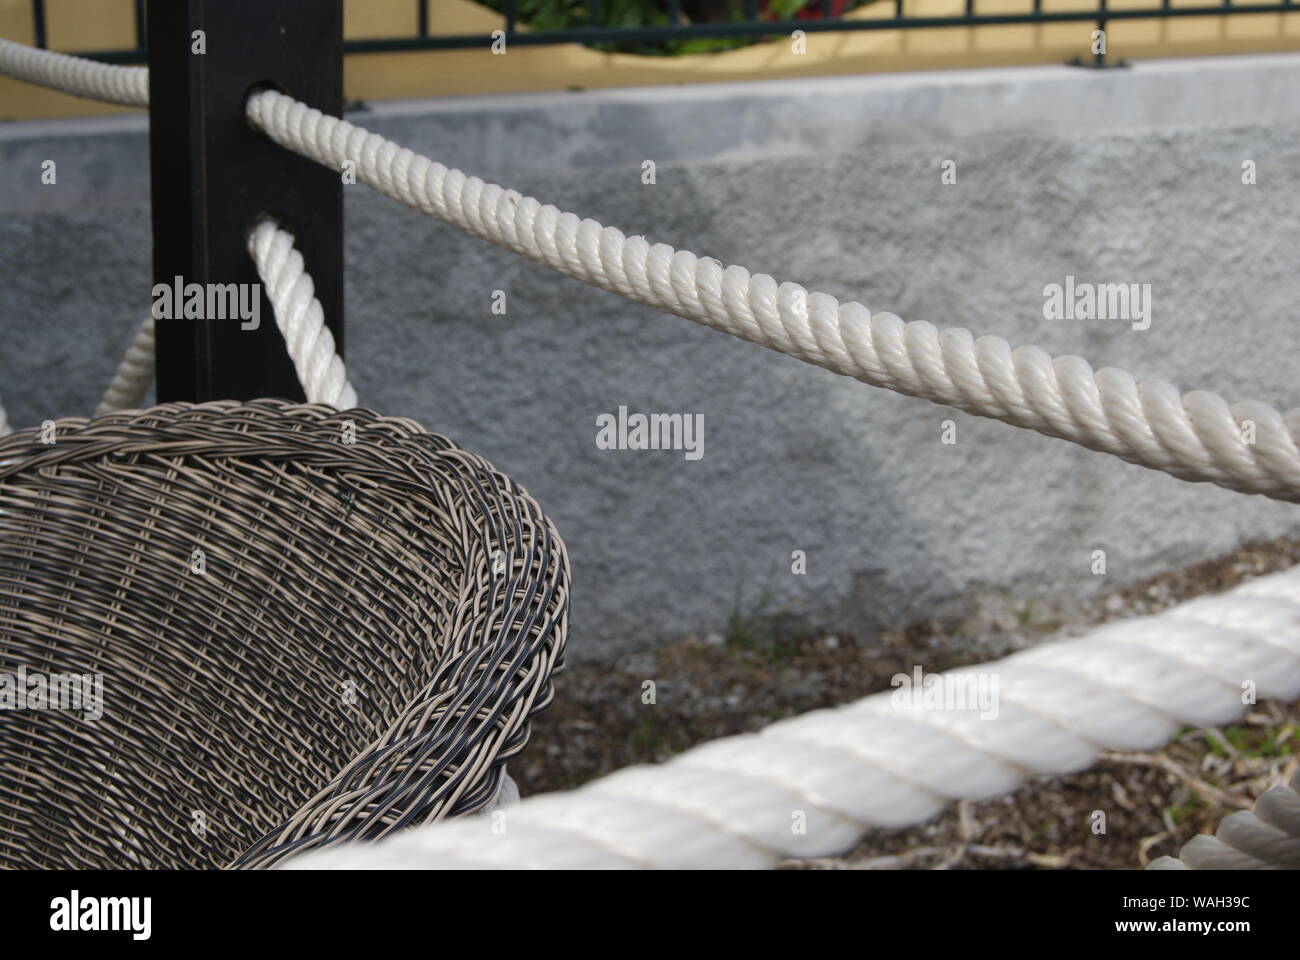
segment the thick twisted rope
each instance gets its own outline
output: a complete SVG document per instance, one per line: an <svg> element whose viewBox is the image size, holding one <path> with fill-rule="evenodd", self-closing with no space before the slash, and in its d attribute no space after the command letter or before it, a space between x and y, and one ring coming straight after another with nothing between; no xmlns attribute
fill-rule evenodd
<svg viewBox="0 0 1300 960"><path fill-rule="evenodd" d="M143 107L148 105L148 69L143 67L128 67L105 64L79 57L52 52L0 39L0 72L24 81L78 96L122 105Z"/></svg>
<svg viewBox="0 0 1300 960"><path fill-rule="evenodd" d="M456 170L269 89L250 97L246 111L252 123L280 145L339 171L354 164L356 177L392 199L585 282L871 384L1069 440L1190 481L1201 481L1290 501L1300 501L1300 410L1283 415L1266 404L1250 401L1230 405L1216 394L1198 391L1183 395L1163 380L1136 381L1121 369L1094 370L1081 357L1052 357L1037 347L1012 348L998 336L975 338L963 328L939 329L925 321L905 323L892 313L871 313L866 307L771 278L620 232ZM1255 423L1255 443L1243 440L1246 420Z"/></svg>
<svg viewBox="0 0 1300 960"><path fill-rule="evenodd" d="M249 250L272 303L274 315L309 402L326 403L345 410L356 406L356 393L347 380L343 362L335 353L332 334L324 324L323 309L314 295L314 285L290 234L265 220L249 237ZM155 321L152 314L144 319L96 410L96 416L142 405L155 373ZM0 406L0 436L10 432L4 413Z"/></svg>
<svg viewBox="0 0 1300 960"><path fill-rule="evenodd" d="M142 405L155 374L155 319L151 313L140 325L94 415L99 416L116 411L137 408Z"/></svg>
<svg viewBox="0 0 1300 960"><path fill-rule="evenodd" d="M1147 866L1152 870L1179 870L1300 869L1300 771L1296 772L1289 785L1277 785L1259 797L1253 811L1239 811L1224 818L1214 836L1200 835L1185 843L1177 857L1160 857Z"/></svg>
<svg viewBox="0 0 1300 960"><path fill-rule="evenodd" d="M357 395L347 379L343 361L338 357L331 331L325 324L322 305L314 295L314 284L304 265L303 256L295 249L292 235L269 220L263 220L249 236L248 247L272 305L275 318L309 403L325 403L340 409L356 407Z"/></svg>
<svg viewBox="0 0 1300 960"><path fill-rule="evenodd" d="M1094 371L1082 358L1067 356L1054 358L1035 346L1016 349L997 336L974 337L963 328L940 329L925 321L905 323L892 313L878 312L763 275L621 233L447 167L273 90L251 96L246 109L251 121L282 146L338 170L353 162L358 178L393 199L590 284L871 384L1068 440L1185 479L1300 502L1300 410L1284 414L1255 400L1229 404L1215 393L1196 391L1183 395L1163 380L1138 381L1115 367ZM147 102L147 70L99 64L6 42L0 48L0 71L78 94L140 105ZM1254 442L1247 442L1246 421L1252 422Z"/></svg>
<svg viewBox="0 0 1300 960"><path fill-rule="evenodd" d="M324 322L323 308L314 294L314 285L300 253L295 249L292 235L266 219L249 236L248 248L272 305L277 325L283 337L308 402L329 404L341 409L356 407L356 393L347 380L343 361L337 355L332 334ZM96 411L97 415L137 406L142 402L154 375L155 351L154 320L151 315L144 321Z"/></svg>
<svg viewBox="0 0 1300 960"><path fill-rule="evenodd" d="M1167 742L1182 726L1222 725L1243 713L1250 685L1259 696L1292 699L1300 694L1300 567L1152 616L1109 624L1077 639L1050 642L999 661L948 673L932 685L997 681L996 710L954 708L954 703L896 702L899 690L773 724L758 734L727 738L700 746L663 765L626 768L572 792L527 799L492 826L481 821L433 826L404 833L374 846L346 847L306 857L293 865L310 868L481 866L580 867L769 867L785 857L824 856L848 849L867 828L901 828L927 820L955 799L982 800L1010 792L1030 776L1081 771L1103 750L1148 750Z"/></svg>
<svg viewBox="0 0 1300 960"><path fill-rule="evenodd" d="M324 324L322 308L314 296L314 287L290 235L263 224L251 235L249 246L274 308L277 323L284 337L309 402L325 402L345 410L356 405L356 394L346 379L342 362L335 354L332 334ZM0 39L0 73L75 95L132 106L148 106L148 68L114 66ZM145 321L119 367L96 412L102 414L139 405L143 400L153 376L154 327L152 316ZM0 435L9 432L2 405L0 408Z"/></svg>

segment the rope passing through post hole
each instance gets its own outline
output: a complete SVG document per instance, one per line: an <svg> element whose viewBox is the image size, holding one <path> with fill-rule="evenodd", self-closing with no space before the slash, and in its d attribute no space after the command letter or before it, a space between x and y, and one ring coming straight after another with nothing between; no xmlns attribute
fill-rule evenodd
<svg viewBox="0 0 1300 960"><path fill-rule="evenodd" d="M1192 482L1210 482L1235 490L1300 503L1300 409L1284 413L1256 400L1230 404L1217 394L1201 391L1183 394L1161 379L1139 382L1120 368L1093 369L1079 356L1052 357L1035 346L1012 349L1004 339L899 318L788 283L623 233L457 171L269 89L249 97L248 118L278 144L335 169L353 163L358 178L391 198L585 282L871 384L1067 440ZM0 41L0 72L86 96L141 105L147 101L147 70L106 65Z"/></svg>
<svg viewBox="0 0 1300 960"><path fill-rule="evenodd" d="M267 89L251 96L246 109L251 123L280 145L336 170L354 169L357 179L396 201L592 285L868 383L1067 440L1189 481L1213 483L1236 490L1300 503L1300 409L1284 414L1258 401L1230 404L1216 394L1198 390L1184 395L1164 380L1137 381L1116 367L1095 371L1079 356L1052 357L1037 347L1012 348L1004 339L899 318L771 278L620 232L448 167L279 92Z"/></svg>

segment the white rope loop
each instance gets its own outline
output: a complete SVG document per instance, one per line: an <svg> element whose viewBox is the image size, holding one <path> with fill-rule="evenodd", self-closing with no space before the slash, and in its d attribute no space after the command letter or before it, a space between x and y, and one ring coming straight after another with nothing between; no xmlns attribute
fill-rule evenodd
<svg viewBox="0 0 1300 960"><path fill-rule="evenodd" d="M356 393L347 381L342 361L335 354L332 334L324 324L323 311L291 236L263 223L250 237L249 246L273 305L276 318L309 402L327 403L345 410L356 405ZM148 68L116 66L36 48L0 39L0 73L75 95L130 106L147 106L149 101ZM152 316L142 325L97 409L97 416L141 404L153 377L154 323ZM0 435L10 432L3 409L0 405Z"/></svg>
<svg viewBox="0 0 1300 960"><path fill-rule="evenodd" d="M1243 713L1243 682L1253 681L1260 696L1291 700L1300 694L1300 571L1299 567L1155 615L1108 625L1080 638L1047 643L996 662L951 672L945 678L984 676L998 680L996 716L921 702L897 703L892 692L773 724L759 733L710 742L661 765L628 768L569 793L528 799L507 814L504 832L480 821L447 823L405 832L374 846L357 845L316 852L288 865L295 868L370 868L468 866L716 868L770 866L785 857L831 855L846 849L868 828L901 828L925 821L954 800L982 800L1013 791L1031 775L1071 773L1085 768L1104 750L1146 750L1165 744L1183 726L1220 725Z"/></svg>
<svg viewBox="0 0 1300 960"><path fill-rule="evenodd" d="M347 380L343 362L336 354L332 334L324 323L323 308L314 295L314 284L306 272L301 254L295 249L292 236L269 221L263 221L249 237L249 250L272 303L276 319L308 401L348 409L356 406L356 393ZM155 321L151 313L142 323L96 411L96 416L141 406L155 374ZM0 426L3 426L3 411L0 407Z"/></svg>
<svg viewBox="0 0 1300 960"><path fill-rule="evenodd" d="M282 335L308 402L328 404L339 409L350 409L357 405L357 394L347 379L343 362L337 354L332 333L325 324L322 305L314 294L314 285L291 235L269 220L263 220L249 236L248 247L272 305L277 325Z"/></svg>
<svg viewBox="0 0 1300 960"><path fill-rule="evenodd" d="M314 285L291 235L270 221L263 221L249 236L249 250L273 307L275 317L308 402L329 404L341 410L356 407L357 393L348 381L343 361L337 355L332 334L324 322L323 308L314 294ZM142 405L155 373L155 321L152 314L143 321L96 410L97 416ZM0 404L0 437L11 432L4 409Z"/></svg>
<svg viewBox="0 0 1300 960"><path fill-rule="evenodd" d="M148 68L117 66L36 48L0 39L0 73L28 82L78 96L122 105L143 107L148 105Z"/></svg>
<svg viewBox="0 0 1300 960"><path fill-rule="evenodd" d="M759 274L624 234L437 163L352 124L324 114L276 91L263 91L248 100L248 118L278 144L337 170L352 161L358 178L393 199L580 280L871 384L1068 440L1191 481L1202 481L1285 500L1300 501L1300 410L1284 416L1265 404L1248 402L1230 405L1214 393L1194 392L1183 395L1163 380L1136 382L1127 372L1109 367L1095 372L1081 357L1052 357L1034 346L1013 349L998 336L975 337L962 328L940 329L925 321L906 323L891 313L880 313ZM1244 442L1245 420L1255 423L1256 443Z"/></svg>

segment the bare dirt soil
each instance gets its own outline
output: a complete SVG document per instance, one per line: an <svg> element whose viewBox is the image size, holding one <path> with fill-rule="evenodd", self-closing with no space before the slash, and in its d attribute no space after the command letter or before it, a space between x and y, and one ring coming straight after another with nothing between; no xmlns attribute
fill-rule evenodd
<svg viewBox="0 0 1300 960"><path fill-rule="evenodd" d="M556 701L536 722L529 749L509 766L524 795L572 788L624 766L660 761L709 739L758 730L772 721L890 689L890 678L919 664L929 673L993 659L1062 634L1070 635L1111 620L1150 613L1300 563L1300 539L1281 539L1246 547L1212 561L1172 571L1082 603L1053 605L1052 598L1012 599L971 598L967 615L944 622L926 621L864 639L832 635L786 635L755 619L735 618L726 635L693 636L607 665L574 667L559 675ZM1023 869L1140 868L1160 855L1174 855L1195 833L1212 832L1223 815L1249 807L1262 791L1289 778L1300 762L1300 704L1260 703L1237 724L1221 729L1185 729L1168 747L1150 754L1108 754L1088 772L1035 780L1010 797L957 805L929 823L904 831L870 833L842 857L786 862L785 867L808 869L918 868ZM1093 834L1089 817L1098 809L1107 812L1106 834ZM642 703L643 683L655 681L655 704Z"/></svg>

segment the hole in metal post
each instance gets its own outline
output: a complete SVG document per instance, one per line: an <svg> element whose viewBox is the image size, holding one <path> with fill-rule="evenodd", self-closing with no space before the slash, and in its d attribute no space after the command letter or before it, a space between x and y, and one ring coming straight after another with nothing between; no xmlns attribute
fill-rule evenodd
<svg viewBox="0 0 1300 960"><path fill-rule="evenodd" d="M282 93L284 92L279 85L271 81L263 80L250 85L246 90L241 100L241 104L244 112L244 119L246 124L252 129L257 130L248 118L247 113L247 106L251 98L258 93L268 90L274 90Z"/></svg>

